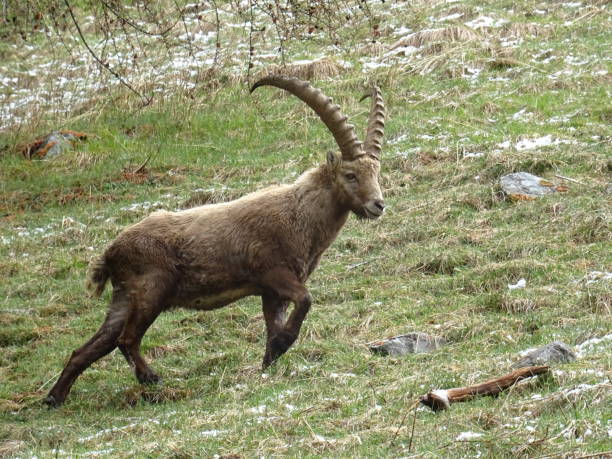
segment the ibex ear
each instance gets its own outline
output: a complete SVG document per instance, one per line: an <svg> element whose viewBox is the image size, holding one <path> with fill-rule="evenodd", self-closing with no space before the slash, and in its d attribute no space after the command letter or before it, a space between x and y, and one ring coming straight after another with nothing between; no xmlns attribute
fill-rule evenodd
<svg viewBox="0 0 612 459"><path fill-rule="evenodd" d="M341 163L342 159L340 154L342 153L338 152L331 151L327 153L327 162L329 166L332 170L336 170Z"/></svg>

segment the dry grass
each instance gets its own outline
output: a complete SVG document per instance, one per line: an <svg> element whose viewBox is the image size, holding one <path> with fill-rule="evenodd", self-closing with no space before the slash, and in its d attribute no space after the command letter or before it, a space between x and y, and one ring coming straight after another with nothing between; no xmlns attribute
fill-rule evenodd
<svg viewBox="0 0 612 459"><path fill-rule="evenodd" d="M554 29L551 25L535 23L519 23L513 22L504 25L501 29L500 36L504 38L509 38L520 39L518 38L548 37L553 33Z"/></svg>
<svg viewBox="0 0 612 459"><path fill-rule="evenodd" d="M529 298L515 298L504 296L500 304L500 309L503 311L511 314L524 313L535 311L538 307L535 301Z"/></svg>
<svg viewBox="0 0 612 459"><path fill-rule="evenodd" d="M271 75L281 74L298 78L304 80L318 80L325 79L337 76L341 74L345 71L344 67L332 58L326 57L310 62L284 65L272 65L265 68L256 74L255 80Z"/></svg>
<svg viewBox="0 0 612 459"><path fill-rule="evenodd" d="M426 75L439 70L445 69L446 76L450 78L460 78L469 75L471 71L463 64L466 53L473 53L473 48L469 45L463 44L452 47L432 46L429 50L436 49L428 55L416 60L412 60L407 67L407 71L411 74L422 75Z"/></svg>
<svg viewBox="0 0 612 459"><path fill-rule="evenodd" d="M378 43L370 43L362 46L356 51L358 55L367 56L379 57L383 55L388 51L388 47L382 43L376 42Z"/></svg>
<svg viewBox="0 0 612 459"><path fill-rule="evenodd" d="M482 35L470 28L459 26L450 26L450 27L421 31L413 33L397 41L390 46L390 51L400 47L412 46L417 48L421 48L425 45L430 46L423 51L426 55L440 52L442 48L438 48L433 45L438 45L447 47L454 43L464 43L482 40Z"/></svg>

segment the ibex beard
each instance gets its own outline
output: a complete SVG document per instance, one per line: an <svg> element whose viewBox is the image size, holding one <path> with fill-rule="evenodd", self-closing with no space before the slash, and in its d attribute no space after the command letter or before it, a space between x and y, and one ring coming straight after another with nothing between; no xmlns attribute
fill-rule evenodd
<svg viewBox="0 0 612 459"><path fill-rule="evenodd" d="M352 126L328 97L307 82L281 76L271 76L258 81L250 90L265 85L277 86L300 98L316 112L335 138L340 151L328 153L326 163L304 173L294 184L277 186L253 193L231 202L207 205L178 212L156 212L124 230L91 267L89 285L100 296L109 278L113 287L111 303L105 321L89 341L73 352L61 375L44 402L53 407L63 403L77 377L94 362L118 347L141 383L156 383L161 380L140 354L140 343L146 331L162 311L177 307L204 310L218 309L248 295L261 296L267 336L263 367L267 367L287 351L297 338L312 301L305 283L318 264L323 253L335 239L351 212L362 218L375 219L383 214L385 206L378 181L385 112L380 90L374 85L368 95L372 97L365 142L359 142ZM288 312L290 302L295 307Z"/></svg>

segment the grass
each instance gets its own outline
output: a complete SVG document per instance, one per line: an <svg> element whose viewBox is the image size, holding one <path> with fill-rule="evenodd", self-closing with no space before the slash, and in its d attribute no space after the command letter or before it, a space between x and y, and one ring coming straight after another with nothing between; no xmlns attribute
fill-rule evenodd
<svg viewBox="0 0 612 459"><path fill-rule="evenodd" d="M389 209L378 222L361 222L352 217L307 284L316 301L296 345L263 375L259 369L264 347L264 325L258 298L249 298L216 312L200 313L178 310L161 316L144 338L144 352L165 383L157 389L138 386L121 356L114 353L96 363L78 379L65 405L60 410L45 410L40 402L57 377L70 352L84 342L101 324L110 292L100 300L88 297L83 288L87 266L123 228L158 208L174 209L229 199L272 184L292 181L298 174L322 161L334 142L320 121L296 100L267 88L249 97L247 87L221 66L225 81L213 88L202 83L190 92L171 91L141 110L136 98L117 87L81 114L39 111L31 123L9 126L0 137L0 246L0 456L213 457L291 456L360 457L582 456L610 450L611 282L592 273L612 271L609 183L611 172L609 86L609 6L599 2L543 8L528 2L468 2L432 5L416 2L412 9L397 3L372 6L386 46L398 40L390 26L406 25L414 31L459 25L485 15L510 21L503 27L479 30L487 42L452 43L409 56L364 55L344 47L340 58L351 63L337 76L312 81L340 104L362 134L368 105L357 103L367 80L379 81L389 113L380 179ZM410 411L413 402L426 391L472 384L505 373L521 351L560 339L580 352L577 362L554 366L551 377L522 384L498 398L483 398L453 406L448 412ZM25 161L15 147L56 126L93 133L95 137L53 161ZM445 336L451 344L433 354L391 358L372 355L365 343L414 330ZM533 201L511 202L499 191L499 177L515 171L532 172L570 189ZM534 36L517 26L518 42L504 45L516 61L490 64L499 55L489 50L511 25L529 23L547 31ZM315 39L287 42L287 59L333 54L324 35ZM340 39L364 45L371 39L367 21L337 32ZM556 143L532 149L516 148L519 141L550 136ZM440 23L433 19L457 13L465 16ZM389 64L362 73L368 62ZM525 289L507 289L523 277ZM143 173L132 174L149 157ZM227 42L245 38L225 34ZM580 344L598 337L592 346Z"/></svg>

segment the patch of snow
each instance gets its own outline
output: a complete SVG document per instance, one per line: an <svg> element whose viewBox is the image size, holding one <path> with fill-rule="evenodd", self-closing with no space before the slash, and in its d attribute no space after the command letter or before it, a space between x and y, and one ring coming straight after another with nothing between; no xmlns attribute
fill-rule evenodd
<svg viewBox="0 0 612 459"><path fill-rule="evenodd" d="M388 145L392 145L400 143L408 139L408 135L407 134L403 134L393 139L391 139L386 142Z"/></svg>
<svg viewBox="0 0 612 459"><path fill-rule="evenodd" d="M494 28L498 28L509 22L508 20L504 19L495 19L488 16L481 16L473 20L465 23L465 25L474 29L487 27Z"/></svg>
<svg viewBox="0 0 612 459"><path fill-rule="evenodd" d="M476 439L482 437L483 435L482 433L470 432L462 432L457 436L456 441L467 441Z"/></svg>
<svg viewBox="0 0 612 459"><path fill-rule="evenodd" d="M605 345L610 341L612 341L612 333L604 336L589 339L580 344L575 347L576 353L580 358L586 354L590 353L602 343Z"/></svg>
<svg viewBox="0 0 612 459"><path fill-rule="evenodd" d="M571 54L565 57L565 63L569 65L576 66L583 66L589 63L590 61L588 58L580 57Z"/></svg>
<svg viewBox="0 0 612 459"><path fill-rule="evenodd" d="M591 390L600 388L605 387L610 385L609 381L604 381L599 383L593 384L580 384L572 389L567 389L563 391L565 396L574 395L578 395Z"/></svg>
<svg viewBox="0 0 612 459"><path fill-rule="evenodd" d="M332 378L337 379L351 377L356 377L356 375L352 373L345 373L341 374L337 373L331 373L330 376Z"/></svg>
<svg viewBox="0 0 612 459"><path fill-rule="evenodd" d="M543 137L532 139L523 139L516 143L515 148L519 151L528 150L533 149L539 147L553 145L555 144L553 140L551 134Z"/></svg>
<svg viewBox="0 0 612 459"><path fill-rule="evenodd" d="M396 36L406 35L412 32L412 29L406 27L402 25L403 26L401 26L393 31L393 35Z"/></svg>
<svg viewBox="0 0 612 459"><path fill-rule="evenodd" d="M435 22L443 22L452 20L460 18L464 16L464 14L462 13L455 13L445 16L441 17L437 19L431 19Z"/></svg>
<svg viewBox="0 0 612 459"><path fill-rule="evenodd" d="M276 397L278 400L282 400L286 398L286 397L290 397L294 395L297 392L291 389L289 389L285 391L278 394L278 396Z"/></svg>
<svg viewBox="0 0 612 459"><path fill-rule="evenodd" d="M514 146L517 151L522 151L529 150L537 148L557 145L564 144L571 144L576 142L571 140L558 139L554 138L550 134L545 136L530 139L528 138L519 140ZM506 149L510 148L512 146L511 142L507 140L497 145L499 148Z"/></svg>
<svg viewBox="0 0 612 459"><path fill-rule="evenodd" d="M332 439L328 439L323 436L317 434L313 434L314 439L318 442L325 443L334 443L338 440Z"/></svg>
<svg viewBox="0 0 612 459"><path fill-rule="evenodd" d="M518 289L522 289L526 287L526 280L523 278L522 278L515 284L508 284L508 289L511 290Z"/></svg>
<svg viewBox="0 0 612 459"><path fill-rule="evenodd" d="M379 68L385 68L390 67L390 64L386 63L370 61L371 62L363 62L363 66L364 70L373 70Z"/></svg>
<svg viewBox="0 0 612 459"><path fill-rule="evenodd" d="M87 436L78 438L77 441L80 443L84 443L110 433L121 431L135 427L139 424L137 423L132 423L127 425L119 427L114 427L106 429L101 430L94 434Z"/></svg>
<svg viewBox="0 0 612 459"><path fill-rule="evenodd" d="M586 285L588 285L602 281L612 280L612 272L592 271L585 276L584 280Z"/></svg>
<svg viewBox="0 0 612 459"><path fill-rule="evenodd" d="M466 67L465 69L465 73L463 76L463 78L474 80L478 78L478 77L481 73L483 69L475 67Z"/></svg>
<svg viewBox="0 0 612 459"><path fill-rule="evenodd" d="M554 124L568 123L571 119L571 115L557 115L547 120L547 123Z"/></svg>
<svg viewBox="0 0 612 459"><path fill-rule="evenodd" d="M124 211L133 212L143 210L148 210L152 208L159 208L163 206L163 202L157 201L153 202L145 201L140 203L134 203L128 206L121 207L120 210Z"/></svg>
<svg viewBox="0 0 612 459"><path fill-rule="evenodd" d="M419 48L412 46L400 46L390 51L385 54L385 57L396 56L400 55L403 56L407 56L413 54L419 50Z"/></svg>
<svg viewBox="0 0 612 459"><path fill-rule="evenodd" d="M212 429L214 430L208 430L200 432L200 435L207 437L216 437L228 431L224 430L216 430Z"/></svg>
<svg viewBox="0 0 612 459"><path fill-rule="evenodd" d="M526 121L530 120L534 116L532 112L527 112L527 108L523 108L511 116L512 120L519 121Z"/></svg>
<svg viewBox="0 0 612 459"><path fill-rule="evenodd" d="M267 410L267 406L265 405L258 405L260 406L250 408L248 411L248 412L256 414L262 414Z"/></svg>
<svg viewBox="0 0 612 459"><path fill-rule="evenodd" d="M116 450L113 448L107 448L109 449L88 451L81 454L85 457L96 457L104 455L107 455L111 453Z"/></svg>

